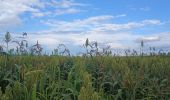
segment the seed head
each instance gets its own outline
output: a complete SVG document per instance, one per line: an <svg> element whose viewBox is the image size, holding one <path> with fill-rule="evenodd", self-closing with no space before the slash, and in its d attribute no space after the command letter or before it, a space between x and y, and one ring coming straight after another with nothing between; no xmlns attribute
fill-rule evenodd
<svg viewBox="0 0 170 100"><path fill-rule="evenodd" d="M87 47L89 45L89 41L87 37L85 45Z"/></svg>
<svg viewBox="0 0 170 100"><path fill-rule="evenodd" d="M145 46L144 45L144 41L142 39L141 43L141 47Z"/></svg>
<svg viewBox="0 0 170 100"><path fill-rule="evenodd" d="M7 42L7 43L11 41L11 36L9 32L8 31L5 35L5 42Z"/></svg>

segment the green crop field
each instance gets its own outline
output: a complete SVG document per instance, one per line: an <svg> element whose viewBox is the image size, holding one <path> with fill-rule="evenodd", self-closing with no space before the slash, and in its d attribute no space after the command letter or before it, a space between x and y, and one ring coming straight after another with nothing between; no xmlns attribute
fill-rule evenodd
<svg viewBox="0 0 170 100"><path fill-rule="evenodd" d="M143 57L87 57L76 57L42 56L9 56L7 61L5 56L0 56L0 85L1 89L0 96L0 100L78 100L138 100L168 100L170 97L170 57L163 56ZM7 62L6 66L4 62Z"/></svg>
<svg viewBox="0 0 170 100"><path fill-rule="evenodd" d="M3 52L3 48L1 48L0 61L0 100L170 100L170 56L164 53L158 54L150 51L150 55L144 55L144 54L141 48L141 54L137 54L137 52L130 53L130 51L126 51L124 56L113 55L109 48L104 49L100 53L97 42L92 43L87 39L84 46L86 52L81 56L71 56L68 49L65 48L63 52L57 53L59 48L55 50L51 55L46 55L41 53L42 49L40 44L33 45L31 51L27 51L27 44L26 40L22 40L17 42L19 47L17 47L16 52L8 47L11 42L9 32L5 36L5 40L7 52ZM143 40L141 46L143 49ZM61 46L66 47L63 45L59 45Z"/></svg>
<svg viewBox="0 0 170 100"><path fill-rule="evenodd" d="M170 0L0 0L0 100L170 100Z"/></svg>

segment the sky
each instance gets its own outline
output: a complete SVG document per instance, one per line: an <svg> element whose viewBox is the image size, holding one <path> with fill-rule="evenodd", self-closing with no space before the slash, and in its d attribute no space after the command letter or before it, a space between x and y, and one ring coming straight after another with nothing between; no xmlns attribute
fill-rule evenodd
<svg viewBox="0 0 170 100"><path fill-rule="evenodd" d="M75 54L80 52L84 43L87 37L91 41L96 41L103 46L110 45L112 49L120 49L139 48L140 46L139 41L143 40L146 47L152 46L158 48L162 48L166 50L170 47L170 0L0 0L0 40L3 40L4 35L8 30L11 34L13 39L23 34L21 32L27 32L28 34L27 40L29 41L30 45L35 44L37 40L43 47L45 51L49 51L57 48L58 44L65 44L72 53ZM0 45L4 45L1 41Z"/></svg>

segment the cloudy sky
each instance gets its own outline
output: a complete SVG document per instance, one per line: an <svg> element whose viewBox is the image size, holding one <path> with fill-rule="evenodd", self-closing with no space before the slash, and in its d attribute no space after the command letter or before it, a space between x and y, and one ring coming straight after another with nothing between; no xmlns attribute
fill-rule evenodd
<svg viewBox="0 0 170 100"><path fill-rule="evenodd" d="M92 41L96 41L100 44L106 45L110 45L114 49L118 49L137 48L140 46L139 41L144 40L147 46L153 46L159 48L166 48L170 47L170 1L168 0L0 0L0 38L3 38L4 34L8 31L12 34L13 39L18 36L23 34L21 32L28 32L28 40L30 44L34 44L38 40L43 46L47 51L56 48L58 44L64 43L72 52L77 53L80 51L80 46L84 43L87 37Z"/></svg>

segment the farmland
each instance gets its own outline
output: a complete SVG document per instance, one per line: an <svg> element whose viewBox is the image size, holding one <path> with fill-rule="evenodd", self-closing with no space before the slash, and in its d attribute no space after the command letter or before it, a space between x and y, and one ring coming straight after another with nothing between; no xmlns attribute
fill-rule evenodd
<svg viewBox="0 0 170 100"><path fill-rule="evenodd" d="M12 41L11 36L8 31L5 35L6 52L3 47L1 47L0 62L0 100L169 100L170 96L170 58L168 53L162 53L150 52L148 56L141 50L140 54L133 50L133 52L125 49L125 56L114 55L109 47L105 48L101 51L98 46L98 42L90 42L87 38L84 45L85 53L80 56L71 56L69 49L66 48L64 44L60 44L58 48L53 51L51 55L47 55L42 53L42 47L38 42L34 45L28 48L28 43L24 36L28 34L24 33L23 35L23 39L19 41ZM8 45L14 42L18 44L17 49L10 49ZM142 40L141 45L142 49L144 44ZM60 51L61 47L63 49Z"/></svg>
<svg viewBox="0 0 170 100"><path fill-rule="evenodd" d="M170 100L170 0L0 0L0 100Z"/></svg>
<svg viewBox="0 0 170 100"><path fill-rule="evenodd" d="M166 56L152 56L144 57L140 56L132 57L118 57L106 56L84 57L55 56L34 56L30 55L24 56L8 56L8 60L5 55L0 55L0 84L1 88L0 97L1 100L57 100L61 99L68 100L134 100L138 99L153 100L168 100L170 97L170 57Z"/></svg>

